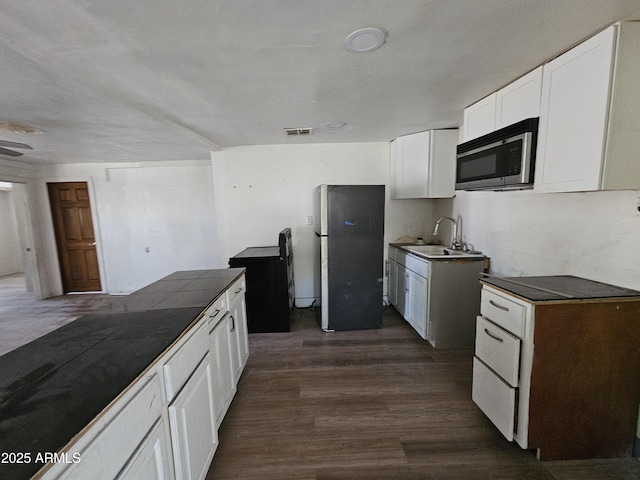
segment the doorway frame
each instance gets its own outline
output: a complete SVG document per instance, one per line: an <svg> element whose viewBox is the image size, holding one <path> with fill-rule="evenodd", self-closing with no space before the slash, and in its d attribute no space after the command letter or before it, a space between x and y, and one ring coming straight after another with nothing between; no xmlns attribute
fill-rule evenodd
<svg viewBox="0 0 640 480"><path fill-rule="evenodd" d="M12 192L13 211L16 217L16 235L18 240L21 258L21 264L26 283L25 287L27 291L32 291L38 299L42 298L42 292L37 262L37 249L34 243L35 238L33 230L32 209L28 182L24 179L21 181L5 180L6 176L0 176L0 181L12 184ZM27 205L19 205L18 202L23 202Z"/></svg>
<svg viewBox="0 0 640 480"><path fill-rule="evenodd" d="M97 244L96 249L102 289L101 293L109 293L106 269L105 253L102 247L102 235L94 176L63 175L38 177L37 169L0 160L0 181L23 184L25 187L28 210L29 222L26 241L31 244L32 261L34 266L33 279L34 295L40 300L64 294L50 205L46 183L67 182L86 182L88 187L91 206L93 226Z"/></svg>

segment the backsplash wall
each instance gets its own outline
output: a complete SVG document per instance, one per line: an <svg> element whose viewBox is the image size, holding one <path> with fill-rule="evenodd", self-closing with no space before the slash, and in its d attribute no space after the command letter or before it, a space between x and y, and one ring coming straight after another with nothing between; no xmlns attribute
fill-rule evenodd
<svg viewBox="0 0 640 480"><path fill-rule="evenodd" d="M509 192L473 192L459 191L453 199L438 200L435 209L437 213L461 218L463 239L491 257L491 272L498 275L521 276L563 274L573 275L629 288L640 290L640 256L638 252L638 240L640 236L640 191L608 191L579 193L541 194L526 190Z"/></svg>

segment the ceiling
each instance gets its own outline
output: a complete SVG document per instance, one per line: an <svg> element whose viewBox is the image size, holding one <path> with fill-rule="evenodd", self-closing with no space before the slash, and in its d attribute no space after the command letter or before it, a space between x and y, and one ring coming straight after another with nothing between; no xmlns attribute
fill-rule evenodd
<svg viewBox="0 0 640 480"><path fill-rule="evenodd" d="M434 128L459 127L463 108L618 20L640 19L640 3L636 0L255 0L115 0L104 2L93 0L7 0L0 11L0 99L0 120L34 127L43 133L27 134L0 130L0 139L32 145L18 161L34 164L89 162L130 162L209 159L211 151L226 147L267 144L388 141L402 134ZM386 44L372 53L348 53L342 42L352 31L366 27L382 27L388 34ZM286 136L284 127L313 127L311 136ZM342 128L331 127L332 122L345 122Z"/></svg>

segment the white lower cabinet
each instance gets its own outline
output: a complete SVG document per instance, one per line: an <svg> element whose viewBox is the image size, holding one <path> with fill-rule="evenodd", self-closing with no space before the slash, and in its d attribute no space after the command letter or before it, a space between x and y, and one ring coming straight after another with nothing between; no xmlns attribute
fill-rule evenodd
<svg viewBox="0 0 640 480"><path fill-rule="evenodd" d="M164 421L160 419L134 454L127 465L118 476L118 480L169 480L174 478L172 466L169 460L170 456L170 449L164 429Z"/></svg>
<svg viewBox="0 0 640 480"><path fill-rule="evenodd" d="M399 249L389 246L389 253L395 257L394 283L396 290L390 297L394 306L423 339L427 339L428 317L428 302L429 262L418 258Z"/></svg>
<svg viewBox="0 0 640 480"><path fill-rule="evenodd" d="M406 259L406 253L395 248L395 253L394 272L395 280L392 285L395 285L395 292L389 295L393 305L400 314L404 317L405 313L408 293L407 291L408 283L408 275L405 267Z"/></svg>
<svg viewBox="0 0 640 480"><path fill-rule="evenodd" d="M389 258L394 258L395 262L390 262L389 279L389 297L393 306L416 331L424 339L436 348L470 348L474 346L475 332L475 320L480 304L480 285L478 281L479 275L484 269L484 257L465 258L460 260L439 259L431 260L407 252L407 250L389 245ZM395 265L395 271L391 271L391 265Z"/></svg>
<svg viewBox="0 0 640 480"><path fill-rule="evenodd" d="M122 401L97 421L89 433L80 438L69 450L68 456L72 459L74 453L80 456L78 463L71 464L62 472L56 472L64 464L56 464L49 472L46 478L66 480L96 478L96 472L100 472L101 478L109 479L116 478L148 433L161 417L162 409L160 381L158 375L154 374L145 382L129 391ZM168 465L168 456L162 462Z"/></svg>
<svg viewBox="0 0 640 480"><path fill-rule="evenodd" d="M246 311L246 304L244 292L246 288L243 276L242 279L231 286L228 292L231 298L228 299L229 309L229 313L231 320L231 334L232 362L234 374L234 383L237 383L246 363L248 356L248 331ZM237 291L241 289L241 293Z"/></svg>
<svg viewBox="0 0 640 480"><path fill-rule="evenodd" d="M131 384L112 405L93 421L89 428L58 453L71 460L80 459L75 463L58 463L51 466L37 478L48 480L85 480L91 478L127 480L204 480L218 444L217 430L235 394L237 383L248 358L248 333L246 311L244 274L234 283L205 310L197 321L164 353L149 366L143 376Z"/></svg>
<svg viewBox="0 0 640 480"><path fill-rule="evenodd" d="M233 350L231 341L235 341L231 334L232 324L231 316L227 313L220 322L214 325L209 334L211 354L212 372L214 376L213 390L215 411L216 424L220 425L233 398L236 390L234 378L235 374L232 354Z"/></svg>
<svg viewBox="0 0 640 480"><path fill-rule="evenodd" d="M235 337L237 348L236 352L237 356L237 364L235 382L237 384L247 362L249 352L248 345L248 329L246 311L246 303L243 295L242 300L234 305L231 310L231 314L234 320L235 329L233 331Z"/></svg>
<svg viewBox="0 0 640 480"><path fill-rule="evenodd" d="M389 302L395 305L397 302L397 263L395 259L395 254L397 251L397 249L393 247L388 247L388 262L387 267L388 281L387 285Z"/></svg>
<svg viewBox="0 0 640 480"><path fill-rule="evenodd" d="M208 353L201 362L183 389L169 407L169 414L176 479L181 480L201 479L205 477L218 443L217 430L215 421L211 364Z"/></svg>
<svg viewBox="0 0 640 480"><path fill-rule="evenodd" d="M409 323L423 339L428 339L427 325L428 285L428 278L412 270L406 269L408 283L407 292L408 292L407 303L405 307L405 318Z"/></svg>

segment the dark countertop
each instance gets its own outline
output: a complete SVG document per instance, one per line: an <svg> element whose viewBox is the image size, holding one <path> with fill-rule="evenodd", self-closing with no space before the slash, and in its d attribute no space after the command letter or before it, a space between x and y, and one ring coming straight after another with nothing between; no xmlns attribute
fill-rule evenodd
<svg viewBox="0 0 640 480"><path fill-rule="evenodd" d="M532 302L571 300L580 300L633 297L640 297L640 291L632 290L573 276L534 276L530 277L481 278L480 282L497 287Z"/></svg>
<svg viewBox="0 0 640 480"><path fill-rule="evenodd" d="M233 259L242 259L263 258L267 258L280 257L280 248L277 246L266 246L264 247L251 247L247 248L241 252L236 255L231 258Z"/></svg>
<svg viewBox="0 0 640 480"><path fill-rule="evenodd" d="M38 453L59 451L103 410L157 358L171 346L200 316L201 312L221 294L244 270L240 268L214 270L200 270L176 272L130 295L117 298L108 306L69 323L58 329L0 357L0 452L30 453L32 461L28 463L0 463L0 479L28 479L45 465L33 462Z"/></svg>

